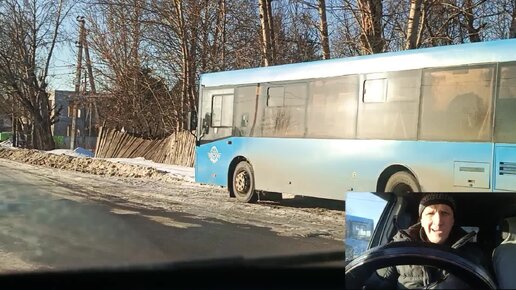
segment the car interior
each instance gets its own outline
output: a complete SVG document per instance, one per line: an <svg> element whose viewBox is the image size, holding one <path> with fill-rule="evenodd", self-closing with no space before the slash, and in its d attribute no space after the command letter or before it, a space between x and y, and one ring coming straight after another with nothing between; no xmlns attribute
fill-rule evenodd
<svg viewBox="0 0 516 290"><path fill-rule="evenodd" d="M516 277L506 272L513 266L516 259L516 194L494 192L460 193L449 193L455 200L458 209L455 215L455 224L461 226L466 232L474 231L478 234L472 241L477 243L486 259L487 269L495 281L501 286L511 285L511 288L516 288ZM400 193L393 202L389 210L384 213L379 222L384 224L383 231L374 235L377 240L373 239L371 246L383 245L391 241L393 237L399 229L405 229L418 222L418 205L423 193ZM375 231L381 230L377 228Z"/></svg>

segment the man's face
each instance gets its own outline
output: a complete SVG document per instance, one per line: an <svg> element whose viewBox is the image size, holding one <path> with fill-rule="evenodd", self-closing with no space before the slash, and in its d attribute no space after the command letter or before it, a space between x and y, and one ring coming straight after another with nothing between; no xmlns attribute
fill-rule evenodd
<svg viewBox="0 0 516 290"><path fill-rule="evenodd" d="M437 204L428 206L423 210L421 218L421 224L430 242L440 244L444 243L447 239L454 224L454 214L450 206L443 204Z"/></svg>

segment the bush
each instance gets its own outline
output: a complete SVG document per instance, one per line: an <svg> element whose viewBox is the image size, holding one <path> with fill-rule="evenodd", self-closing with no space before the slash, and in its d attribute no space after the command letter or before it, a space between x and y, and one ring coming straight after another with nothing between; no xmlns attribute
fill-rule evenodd
<svg viewBox="0 0 516 290"><path fill-rule="evenodd" d="M10 139L11 139L12 135L12 133L10 132L1 132L0 135L0 142Z"/></svg>
<svg viewBox="0 0 516 290"><path fill-rule="evenodd" d="M65 145L64 138L64 136L53 136L54 142L56 147L63 146Z"/></svg>

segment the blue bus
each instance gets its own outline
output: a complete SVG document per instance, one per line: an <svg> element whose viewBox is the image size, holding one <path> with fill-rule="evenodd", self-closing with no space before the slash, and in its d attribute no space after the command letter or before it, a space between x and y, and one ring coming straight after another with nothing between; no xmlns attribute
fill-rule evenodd
<svg viewBox="0 0 516 290"><path fill-rule="evenodd" d="M345 221L346 229L345 243L346 255L346 260L353 259L361 254L367 250L371 238L373 233L374 227L374 223L373 219L357 216L350 215L346 214L346 223Z"/></svg>
<svg viewBox="0 0 516 290"><path fill-rule="evenodd" d="M264 193L285 193L345 201L346 192L483 191L515 191L516 185L516 39L495 41L420 49L345 58L204 74L200 77L200 90L197 119L197 134L195 176L197 182L227 187L230 195L244 202L254 202Z"/></svg>

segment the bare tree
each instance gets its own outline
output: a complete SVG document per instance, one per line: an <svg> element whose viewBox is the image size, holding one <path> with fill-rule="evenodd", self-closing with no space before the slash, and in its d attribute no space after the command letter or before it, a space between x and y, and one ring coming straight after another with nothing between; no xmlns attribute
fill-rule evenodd
<svg viewBox="0 0 516 290"><path fill-rule="evenodd" d="M105 84L104 89L119 94L118 99L126 99L134 101L136 105L126 106L139 112L125 117L156 124L156 120L142 110L165 112L159 119L166 132L180 130L184 127L187 111L196 110L199 78L201 73L304 61L330 57L330 53L335 56L346 56L451 44L477 40L501 38L500 33L495 34L493 25L483 25L496 17L504 18L504 25L496 28L508 35L511 17L514 13L514 0L504 0L496 5L489 1L481 0L414 0L406 1L384 0L264 0L255 1L237 0L232 1L222 0L96 0L93 6L102 8L92 15L95 50L105 72L100 78ZM150 101L144 98L137 102L139 96L150 96L159 101ZM142 103L153 103L146 107ZM328 26L333 28L329 35ZM109 4L112 8L104 9Z"/></svg>
<svg viewBox="0 0 516 290"><path fill-rule="evenodd" d="M464 21L465 23L463 25L467 31L468 38L472 42L481 42L480 31L485 27L486 23L482 23L475 28L475 22L477 19L474 12L475 8L483 4L486 0L482 0L476 3L473 2L473 0L464 0L463 7Z"/></svg>
<svg viewBox="0 0 516 290"><path fill-rule="evenodd" d="M272 19L271 0L259 0L259 11L262 35L263 58L263 62L264 66L274 65L274 57L273 48L274 46L272 34L273 36L273 23L271 23Z"/></svg>
<svg viewBox="0 0 516 290"><path fill-rule="evenodd" d="M419 47L421 38L420 37L421 31L420 27L422 27L421 23L421 19L423 12L422 6L423 4L423 0L410 0L410 9L407 28L407 33L405 49L413 49Z"/></svg>
<svg viewBox="0 0 516 290"><path fill-rule="evenodd" d="M385 48L385 40L383 37L382 21L383 11L383 0L358 0L358 4L360 16L359 22L362 30L362 34L360 38L364 54L383 52Z"/></svg>
<svg viewBox="0 0 516 290"><path fill-rule="evenodd" d="M330 57L330 49L328 33L328 27L326 13L326 4L325 0L319 0L318 3L318 7L320 22L320 26L321 42L323 50L323 59L329 59Z"/></svg>
<svg viewBox="0 0 516 290"><path fill-rule="evenodd" d="M209 10L211 11L212 5L205 7L205 3L197 1L156 1L152 4L154 31L152 43L161 59L162 63L165 61L171 64L170 69L173 73L175 84L178 89L179 94L175 98L178 100L175 107L178 116L178 120L176 130L182 130L185 125L187 112L196 109L197 90L196 81L198 74L199 64L207 62L200 57L201 47L204 57L210 54L210 50L208 46L203 46L203 34L205 39L210 38L202 31L210 26L203 22L204 19L210 19L210 17L203 18L202 14ZM205 63L204 68L209 67Z"/></svg>
<svg viewBox="0 0 516 290"><path fill-rule="evenodd" d="M216 68L225 69L226 65L225 43L227 38L226 37L227 16L226 9L226 0L219 0L216 15L217 15L216 22L215 30L212 47L210 54L211 57L210 62L215 65ZM210 33L209 28L206 27L203 32L205 36L203 44L209 44L209 35ZM209 19L210 13L206 12L205 14L206 18L205 23L210 23ZM203 65L202 71L205 71L206 65ZM206 58L203 58L203 63L206 63Z"/></svg>
<svg viewBox="0 0 516 290"><path fill-rule="evenodd" d="M512 4L513 4L511 18L511 25L509 31L509 38L516 38L516 0L514 0Z"/></svg>
<svg viewBox="0 0 516 290"><path fill-rule="evenodd" d="M3 41L0 51L0 75L2 91L10 95L14 103L19 106L18 113L26 134L30 137L27 146L45 150L53 149L55 145L52 137L51 126L57 117L52 115L52 111L47 90L50 63L57 43L61 25L72 7L67 5L64 0L55 1L43 0L20 1L12 0L0 1L0 37Z"/></svg>
<svg viewBox="0 0 516 290"><path fill-rule="evenodd" d="M91 47L102 69L96 73L101 75L101 84L110 97L102 99L99 112L101 120L111 127L124 128L128 131L146 137L160 137L175 131L176 122L173 112L173 102L170 91L164 81L158 77L153 75L151 67L150 45L146 37L148 33L149 11L146 1L140 0L134 0L130 3L122 0L105 0L98 3L88 16L88 23L90 23Z"/></svg>

